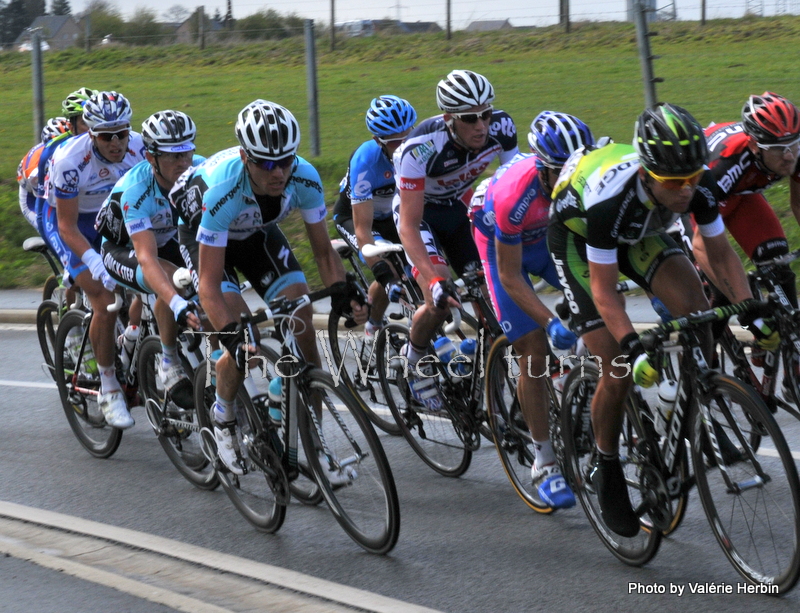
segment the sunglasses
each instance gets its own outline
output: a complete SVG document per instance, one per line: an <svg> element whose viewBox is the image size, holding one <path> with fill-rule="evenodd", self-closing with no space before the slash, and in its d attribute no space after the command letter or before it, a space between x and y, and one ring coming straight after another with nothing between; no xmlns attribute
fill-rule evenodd
<svg viewBox="0 0 800 613"><path fill-rule="evenodd" d="M476 124L479 120L488 121L491 119L493 112L493 108L489 107L480 113L450 113L451 116L459 119L463 122L469 124Z"/></svg>
<svg viewBox="0 0 800 613"><path fill-rule="evenodd" d="M390 144L400 143L406 139L407 135L403 136L388 138L377 138L380 143L385 145Z"/></svg>
<svg viewBox="0 0 800 613"><path fill-rule="evenodd" d="M702 168L688 176L674 176L662 177L648 170L646 172L663 187L670 190L680 190L687 186L694 188L698 185L706 169Z"/></svg>
<svg viewBox="0 0 800 613"><path fill-rule="evenodd" d="M785 155L786 151L795 154L800 150L800 136L795 140L785 144L776 144L764 145L759 143L757 144L758 148L768 151L772 151L781 155Z"/></svg>
<svg viewBox="0 0 800 613"><path fill-rule="evenodd" d="M104 142L111 142L116 136L119 140L123 140L129 137L130 131L129 129L125 129L117 132L92 132L92 135Z"/></svg>
<svg viewBox="0 0 800 613"><path fill-rule="evenodd" d="M247 157L248 161L260 169L267 171L271 171L276 168L286 169L292 166L297 156L293 155L277 160L257 160L251 157Z"/></svg>
<svg viewBox="0 0 800 613"><path fill-rule="evenodd" d="M192 160L195 152L193 151L187 151L183 152L160 152L155 155L165 160L172 161L179 161Z"/></svg>

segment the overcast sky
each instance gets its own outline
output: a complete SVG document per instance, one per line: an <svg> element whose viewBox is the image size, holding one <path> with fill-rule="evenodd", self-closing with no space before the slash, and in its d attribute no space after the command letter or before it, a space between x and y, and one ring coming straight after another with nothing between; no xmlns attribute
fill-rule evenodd
<svg viewBox="0 0 800 613"><path fill-rule="evenodd" d="M451 0L452 24L453 29L462 29L473 20L509 19L512 25L550 25L557 22L558 0L537 1L523 0ZM335 0L335 22L363 19L399 18L404 21L434 21L444 26L446 19L446 0ZM272 9L282 14L294 13L302 17L326 23L330 22L331 0L279 0L267 3L256 0L233 0L233 18L241 18L264 9ZM707 0L707 18L740 17L745 13L745 8L753 3L763 6L763 15L773 15L783 7L787 12L800 13L800 0ZM181 5L190 12L202 4L211 16L217 8L223 16L226 9L226 0L108 0L110 4L117 6L127 18L139 7L152 9L161 17L174 5ZM626 0L571 0L571 17L573 21L588 20L626 20ZM675 0L679 19L698 20L700 15L700 0ZM89 0L70 0L74 14L82 11ZM663 7L671 4L670 0L656 0L656 6Z"/></svg>

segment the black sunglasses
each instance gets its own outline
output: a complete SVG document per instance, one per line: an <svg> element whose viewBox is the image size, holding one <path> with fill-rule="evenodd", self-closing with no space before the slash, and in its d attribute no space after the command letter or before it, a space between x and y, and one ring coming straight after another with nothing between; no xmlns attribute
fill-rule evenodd
<svg viewBox="0 0 800 613"><path fill-rule="evenodd" d="M283 169L288 169L294 162L296 157L293 153L293 155L277 160L257 160L251 157L247 158L250 163L263 170L270 171L277 167Z"/></svg>
<svg viewBox="0 0 800 613"><path fill-rule="evenodd" d="M473 124L477 123L479 119L484 121L488 121L492 118L493 110L491 107L480 113L450 113L451 116L459 119L463 122L469 124Z"/></svg>
<svg viewBox="0 0 800 613"><path fill-rule="evenodd" d="M130 130L127 129L116 132L91 132L95 137L105 142L111 142L115 136L120 140L123 140L129 137Z"/></svg>

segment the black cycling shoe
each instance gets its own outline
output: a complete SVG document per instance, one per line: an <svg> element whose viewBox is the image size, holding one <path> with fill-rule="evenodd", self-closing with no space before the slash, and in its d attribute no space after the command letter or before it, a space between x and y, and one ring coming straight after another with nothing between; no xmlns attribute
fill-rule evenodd
<svg viewBox="0 0 800 613"><path fill-rule="evenodd" d="M597 459L590 475L591 482L597 494L603 520L607 527L618 535L629 538L638 535L640 528L639 519L633 510L630 501L623 471L619 458L608 459L598 455Z"/></svg>

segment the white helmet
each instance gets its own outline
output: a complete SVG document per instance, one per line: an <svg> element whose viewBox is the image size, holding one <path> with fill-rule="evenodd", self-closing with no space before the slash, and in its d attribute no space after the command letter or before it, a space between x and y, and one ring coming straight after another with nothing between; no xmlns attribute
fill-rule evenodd
<svg viewBox="0 0 800 613"><path fill-rule="evenodd" d="M258 160L279 160L295 154L299 146L300 140L300 131L298 122L290 111L282 106L262 99L258 99L248 105L239 113L235 127L236 136L241 146L249 157Z"/></svg>
<svg viewBox="0 0 800 613"><path fill-rule="evenodd" d="M154 154L168 152L181 152L195 150L196 126L192 119L184 113L179 111L166 110L157 112L149 117L143 122L141 135L148 152Z"/></svg>
<svg viewBox="0 0 800 613"><path fill-rule="evenodd" d="M436 95L438 107L446 113L455 113L464 111L474 107L489 104L495 99L493 87L485 77L477 73L467 70L454 70L438 83Z"/></svg>
<svg viewBox="0 0 800 613"><path fill-rule="evenodd" d="M123 95L113 91L102 91L90 97L83 106L83 118L88 127L94 131L103 131L129 127L132 115L132 109L127 99Z"/></svg>

